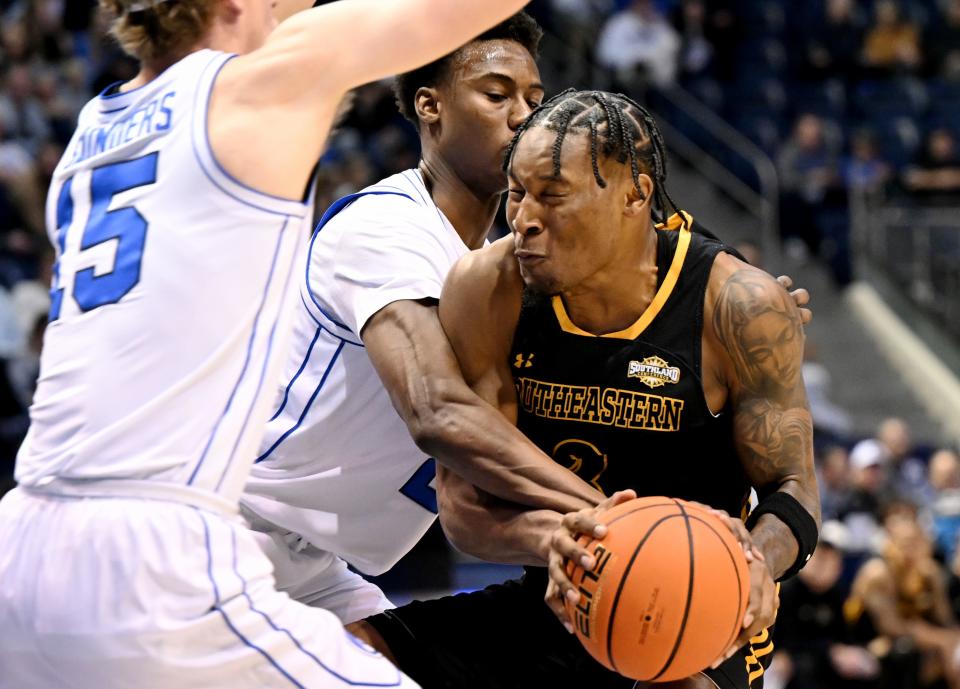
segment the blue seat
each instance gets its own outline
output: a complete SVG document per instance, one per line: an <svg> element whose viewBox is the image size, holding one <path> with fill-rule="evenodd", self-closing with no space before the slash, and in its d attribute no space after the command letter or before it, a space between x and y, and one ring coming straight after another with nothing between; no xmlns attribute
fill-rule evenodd
<svg viewBox="0 0 960 689"><path fill-rule="evenodd" d="M843 81L832 79L823 82L807 83L797 83L787 86L786 91L791 110L795 113L809 112L834 119L842 120L847 111L847 99L846 88Z"/></svg>
<svg viewBox="0 0 960 689"><path fill-rule="evenodd" d="M909 117L887 117L877 116L865 123L875 132L878 148L882 157L897 169L902 169L913 161L922 142L921 133L915 121Z"/></svg>
<svg viewBox="0 0 960 689"><path fill-rule="evenodd" d="M890 116L909 116L918 117L924 113L929 103L929 97L925 83L915 79L899 79L890 81L870 80L862 82L856 87L853 99L857 109L862 116L869 118L880 113Z"/></svg>

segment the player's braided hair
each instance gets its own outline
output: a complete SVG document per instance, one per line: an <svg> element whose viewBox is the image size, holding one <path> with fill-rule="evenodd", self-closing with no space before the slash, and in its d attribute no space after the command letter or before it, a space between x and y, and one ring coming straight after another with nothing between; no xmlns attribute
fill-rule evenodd
<svg viewBox="0 0 960 689"><path fill-rule="evenodd" d="M686 225L686 218L666 190L665 183L667 175L665 148L662 136L651 114L634 100L624 95L600 91L579 91L568 89L541 104L519 128L507 150L503 168L508 168L519 141L528 130L535 127L543 127L557 133L553 148L554 175L560 175L563 144L569 130L588 130L590 138L591 164L595 180L602 189L607 185L599 170L599 156L614 157L621 165L629 162L635 188L643 196L638 177L642 173L650 175L654 183L654 208L661 214L660 221L665 221L669 210L679 215Z"/></svg>

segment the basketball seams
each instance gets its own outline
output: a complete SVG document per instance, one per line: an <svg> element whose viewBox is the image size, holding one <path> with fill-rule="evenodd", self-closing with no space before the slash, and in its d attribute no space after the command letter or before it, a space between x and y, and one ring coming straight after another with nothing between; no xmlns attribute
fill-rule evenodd
<svg viewBox="0 0 960 689"><path fill-rule="evenodd" d="M690 525L690 516L678 500L676 503L680 510L683 517L687 533L689 558L689 579L684 612L674 645L670 655L661 669L651 680L655 681L667 671L674 660L682 642L689 616L692 599L694 581L695 565L694 548L692 532Z"/></svg>
<svg viewBox="0 0 960 689"><path fill-rule="evenodd" d="M612 602L610 616L607 624L606 639L606 647L608 661L611 668L619 672L612 654L613 629L619 602L633 565L640 551L654 531L665 521L683 516L679 514L670 514L662 517L649 528L634 550L623 571ZM620 516L619 519L646 508L642 507ZM670 503L662 504L648 507L671 507ZM617 520L613 520L609 523L613 523ZM676 502L672 504L679 506Z"/></svg>
<svg viewBox="0 0 960 689"><path fill-rule="evenodd" d="M742 601L742 582L739 569L737 566L735 558L733 554L722 535L708 522L697 516L691 515L691 518L701 523L711 530L717 536L731 560L737 581L737 609L739 612ZM728 638L727 647L733 642L741 625L742 619L739 619L735 622L732 634Z"/></svg>
<svg viewBox="0 0 960 689"><path fill-rule="evenodd" d="M664 677L669 678L672 667L682 655L680 651L688 647L683 645L694 614L694 602L695 582L704 582L704 575L709 579L708 572L702 572L700 576L696 576L696 566L703 558L696 558L694 528L693 521L705 525L720 542L733 568L733 579L736 583L736 609L738 613L744 602L744 594L742 590L744 576L733 552L733 546L727 543L719 526L711 524L707 519L708 515L678 499L664 498L671 501L637 506L622 505L618 507L627 507L625 512L614 507L614 516L608 514L609 521L602 520L605 525L610 526L627 517L648 521L649 525L636 545L625 564L619 569L619 580L613 593L612 600L607 596L608 603L602 606L606 610L605 615L607 619L602 622L596 618L594 624L601 624L600 629L606 633L606 639L599 633L596 641L600 643L588 648L595 657L616 672L620 673L621 669L614 656L613 645L617 635L615 631L619 620L620 627L625 623L623 616L618 617L619 608L632 611L635 604L629 594L628 582L632 580L631 576L634 566L643 561L640 557L641 551L647 552L652 548L656 550L663 547L658 539L651 540L655 532L662 533L664 523L673 519L683 517L687 538L689 574L687 585L685 602L682 609L681 619L673 618L679 624L672 641L662 637L657 645L671 644L669 656L656 674L650 675L650 670L641 670L633 661L622 655L627 649L618 647L619 659L631 669L632 677L646 681L665 681ZM724 645L725 650L736 636L743 618L734 621L733 630ZM654 515L644 516L636 514L642 511L661 507L661 512ZM676 561L677 550L676 543L671 548L675 553L673 557ZM714 563L724 569L722 558ZM587 539L592 543L599 543L603 539ZM668 537L679 542L679 534ZM676 590L676 584L682 585L678 580L670 585ZM671 595L683 596L682 589ZM674 563L683 569L683 564L679 562ZM628 542L619 544L625 546L630 547ZM723 640L714 638L714 643ZM701 536L710 539L703 532ZM624 597L625 591L628 595L626 601ZM675 527L665 527L669 531ZM588 641L581 639L586 646ZM569 564L576 568L574 562ZM713 557L720 558L718 553ZM611 593L608 587L607 594ZM731 601L732 596L726 600ZM632 612L629 616L632 620Z"/></svg>
<svg viewBox="0 0 960 689"><path fill-rule="evenodd" d="M608 527L613 524L637 512L660 507L671 507L677 504L674 502L667 502L651 505L646 505L634 508L617 516L609 521L603 521L602 523ZM680 515L671 515L675 517Z"/></svg>

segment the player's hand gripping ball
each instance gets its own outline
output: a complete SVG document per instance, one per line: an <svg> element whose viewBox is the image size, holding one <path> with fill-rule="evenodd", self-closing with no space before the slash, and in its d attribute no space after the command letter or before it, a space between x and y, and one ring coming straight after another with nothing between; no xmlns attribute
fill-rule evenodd
<svg viewBox="0 0 960 689"><path fill-rule="evenodd" d="M704 670L728 649L740 633L750 590L750 574L742 546L719 517L697 505L667 497L648 497L627 501L601 514L598 520L609 528L602 541L582 536L579 542L595 557L595 565L590 572L568 561L566 573L580 594L577 605L564 602L576 633L588 652L599 662L622 675L642 681L663 682L685 678Z"/></svg>

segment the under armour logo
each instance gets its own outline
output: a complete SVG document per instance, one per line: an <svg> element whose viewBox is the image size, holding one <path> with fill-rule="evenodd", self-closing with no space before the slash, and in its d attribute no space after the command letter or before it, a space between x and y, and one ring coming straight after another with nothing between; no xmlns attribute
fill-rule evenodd
<svg viewBox="0 0 960 689"><path fill-rule="evenodd" d="M514 366L519 369L520 368L528 368L532 367L532 361L535 355L531 354L526 357L522 354L517 354L514 362Z"/></svg>

